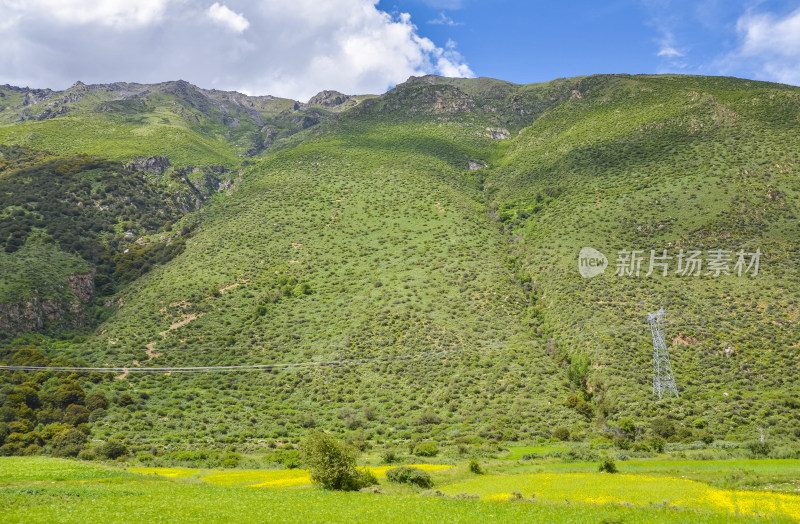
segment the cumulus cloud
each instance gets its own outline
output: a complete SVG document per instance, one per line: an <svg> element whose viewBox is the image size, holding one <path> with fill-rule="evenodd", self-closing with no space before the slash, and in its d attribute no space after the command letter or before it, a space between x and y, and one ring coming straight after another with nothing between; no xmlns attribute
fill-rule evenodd
<svg viewBox="0 0 800 524"><path fill-rule="evenodd" d="M68 25L97 24L103 26L125 29L151 24L158 21L163 17L168 0L136 0L130 1L108 0L6 0L0 3L0 14L11 16L26 14L46 20L53 20Z"/></svg>
<svg viewBox="0 0 800 524"><path fill-rule="evenodd" d="M451 76L475 76L452 41L441 46L420 35L409 14L389 14L376 7L376 0L309 0L248 2L244 0L207 1L197 0L19 0L0 0L0 26L3 30L4 44L0 50L0 83L64 89L78 79L88 83L120 81L157 82L181 78L201 86L288 97L305 100L322 89L334 89L347 93L379 93L413 75L435 73Z"/></svg>
<svg viewBox="0 0 800 524"><path fill-rule="evenodd" d="M210 6L207 12L210 19L224 26L237 33L241 33L247 29L250 25L249 21L242 15L233 11L226 6L218 3L215 3Z"/></svg>
<svg viewBox="0 0 800 524"><path fill-rule="evenodd" d="M737 21L737 31L740 38L740 46L736 51L727 57L726 64L733 69L750 66L760 72L761 78L800 86L800 8L782 17L771 13L746 13Z"/></svg>

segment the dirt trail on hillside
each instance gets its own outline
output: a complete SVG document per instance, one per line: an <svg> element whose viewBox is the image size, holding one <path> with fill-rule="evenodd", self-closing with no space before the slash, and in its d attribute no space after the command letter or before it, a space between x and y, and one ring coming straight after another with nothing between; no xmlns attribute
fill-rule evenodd
<svg viewBox="0 0 800 524"><path fill-rule="evenodd" d="M148 356L148 362L162 355L162 353L158 352L155 351L155 342L151 342L145 345L146 349L146 353Z"/></svg>
<svg viewBox="0 0 800 524"><path fill-rule="evenodd" d="M189 314L184 314L182 319L171 324L168 329L159 333L163 337L161 338L166 338L168 332L179 328L188 324L192 321L205 315L205 313L187 313Z"/></svg>

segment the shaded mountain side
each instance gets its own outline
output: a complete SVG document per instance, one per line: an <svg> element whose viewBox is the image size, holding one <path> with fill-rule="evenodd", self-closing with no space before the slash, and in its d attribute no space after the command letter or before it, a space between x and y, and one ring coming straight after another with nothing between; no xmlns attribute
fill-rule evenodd
<svg viewBox="0 0 800 524"><path fill-rule="evenodd" d="M86 326L107 316L115 292L148 271L154 265L166 262L181 251L193 228L191 224L176 224L179 220L220 191L231 187L234 175L220 166L174 170L165 157L138 158L126 167L116 162L86 155L59 156L16 146L0 146L0 208L3 218L0 227L0 331L6 336L32 331L60 332Z"/></svg>

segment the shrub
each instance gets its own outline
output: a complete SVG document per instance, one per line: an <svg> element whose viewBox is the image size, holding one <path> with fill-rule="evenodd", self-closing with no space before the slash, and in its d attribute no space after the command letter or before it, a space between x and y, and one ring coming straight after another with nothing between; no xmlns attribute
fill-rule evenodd
<svg viewBox="0 0 800 524"><path fill-rule="evenodd" d="M128 453L127 449L121 442L113 440L109 440L102 445L98 448L98 452L101 457L108 459L116 459Z"/></svg>
<svg viewBox="0 0 800 524"><path fill-rule="evenodd" d="M226 454L221 464L223 468L235 468L239 465L241 458L239 454L230 452Z"/></svg>
<svg viewBox="0 0 800 524"><path fill-rule="evenodd" d="M389 481L397 483L403 483L418 486L422 488L429 488L433 486L433 483L428 473L418 468L402 466L402 467L392 468L386 471L386 476Z"/></svg>
<svg viewBox="0 0 800 524"><path fill-rule="evenodd" d="M615 463L609 459L605 459L599 466L598 471L602 472L611 473L616 473L617 469Z"/></svg>
<svg viewBox="0 0 800 524"><path fill-rule="evenodd" d="M673 422L664 417L660 417L655 419L651 423L651 427L652 431L655 435L666 439L670 437L676 433L676 429Z"/></svg>
<svg viewBox="0 0 800 524"><path fill-rule="evenodd" d="M586 446L576 446L569 449L562 454L562 460L566 462L587 462L599 460L600 456L597 452Z"/></svg>
<svg viewBox="0 0 800 524"><path fill-rule="evenodd" d="M570 437L570 433L568 429L564 427L557 427L553 432L551 436L556 439L563 441L567 441Z"/></svg>
<svg viewBox="0 0 800 524"><path fill-rule="evenodd" d="M469 461L469 471L475 474L483 474L484 472L477 460L473 459Z"/></svg>
<svg viewBox="0 0 800 524"><path fill-rule="evenodd" d="M106 396L103 392L99 391L93 393L86 397L85 404L87 409L92 412L98 409L103 409L105 410L108 406L108 401Z"/></svg>
<svg viewBox="0 0 800 524"><path fill-rule="evenodd" d="M414 455L424 457L432 457L437 455L439 450L437 446L432 442L423 442L415 447L413 453Z"/></svg>
<svg viewBox="0 0 800 524"><path fill-rule="evenodd" d="M68 425L75 426L89 421L90 411L85 407L80 405L72 404L66 408L63 419L63 422Z"/></svg>
<svg viewBox="0 0 800 524"><path fill-rule="evenodd" d="M79 452L83 449L87 439L86 435L78 429L72 428L55 435L52 441L53 455L61 457L68 456L77 456Z"/></svg>
<svg viewBox="0 0 800 524"><path fill-rule="evenodd" d="M268 454L265 458L267 462L280 464L287 469L292 469L300 467L302 464L300 453L294 449L280 449Z"/></svg>
<svg viewBox="0 0 800 524"><path fill-rule="evenodd" d="M330 437L320 432L313 432L300 444L300 451L303 462L309 467L311 479L325 488L335 490L354 491L376 483L375 477L368 470L360 470L356 468L357 451L353 448Z"/></svg>
<svg viewBox="0 0 800 524"><path fill-rule="evenodd" d="M747 447L751 453L755 457L766 457L770 452L772 448L770 444L766 442L756 441L752 441L747 444Z"/></svg>
<svg viewBox="0 0 800 524"><path fill-rule="evenodd" d="M658 453L663 452L666 444L666 442L663 438L659 437L653 437L650 441L650 447L654 451Z"/></svg>
<svg viewBox="0 0 800 524"><path fill-rule="evenodd" d="M397 455L394 450L388 450L383 453L382 458L382 463L387 464L391 464L399 461L399 457Z"/></svg>
<svg viewBox="0 0 800 524"><path fill-rule="evenodd" d="M121 395L118 400L117 403L120 407L125 407L133 404L135 402L134 401L130 394L126 392Z"/></svg>
<svg viewBox="0 0 800 524"><path fill-rule="evenodd" d="M105 409L101 408L98 408L91 412L88 419L89 422L95 422L98 420L100 420L105 417L107 413Z"/></svg>

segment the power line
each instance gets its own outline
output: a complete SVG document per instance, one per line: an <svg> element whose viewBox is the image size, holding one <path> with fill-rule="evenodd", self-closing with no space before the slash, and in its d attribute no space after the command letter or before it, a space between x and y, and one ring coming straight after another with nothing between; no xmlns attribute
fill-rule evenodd
<svg viewBox="0 0 800 524"><path fill-rule="evenodd" d="M378 357L325 361L311 361L294 363L255 364L220 366L155 367L90 367L68 366L0 366L0 370L17 371L85 372L150 373L189 373L222 372L250 370L256 370L269 371L273 369L280 369L312 367L334 366L382 361L405 360L441 356L467 350L459 349L457 350L447 350L409 355L390 355Z"/></svg>

